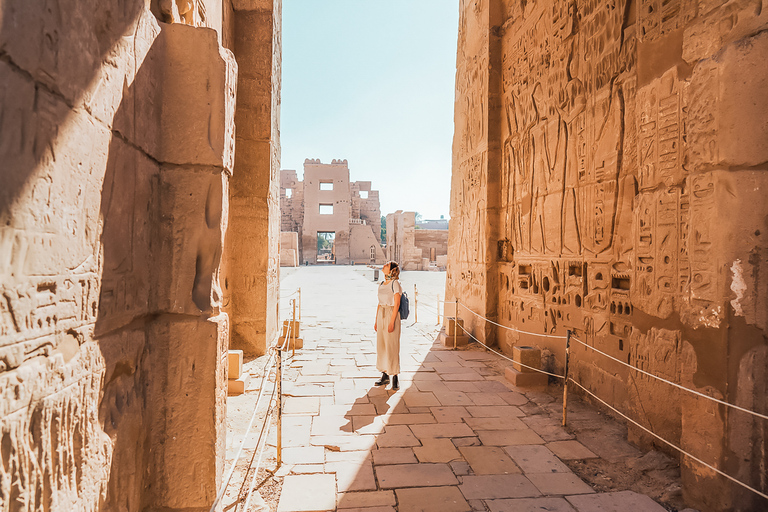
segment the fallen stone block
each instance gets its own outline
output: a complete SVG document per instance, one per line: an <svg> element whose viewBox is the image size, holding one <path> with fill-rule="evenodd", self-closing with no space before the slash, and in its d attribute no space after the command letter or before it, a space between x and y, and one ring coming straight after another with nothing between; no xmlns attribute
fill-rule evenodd
<svg viewBox="0 0 768 512"><path fill-rule="evenodd" d="M249 374L243 374L237 379L228 379L228 396L235 396L243 394L248 384L249 378Z"/></svg>
<svg viewBox="0 0 768 512"><path fill-rule="evenodd" d="M512 367L507 367L505 370L505 378L514 385L518 387L534 388L539 387L546 387L548 384L548 376L545 374L533 371L524 373L519 371Z"/></svg>
<svg viewBox="0 0 768 512"><path fill-rule="evenodd" d="M227 359L228 363L228 379L233 380L240 378L243 372L243 350L229 350Z"/></svg>

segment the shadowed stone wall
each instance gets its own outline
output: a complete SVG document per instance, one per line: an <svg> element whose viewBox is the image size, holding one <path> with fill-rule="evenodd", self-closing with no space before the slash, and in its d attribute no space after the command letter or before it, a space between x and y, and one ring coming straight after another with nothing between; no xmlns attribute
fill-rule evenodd
<svg viewBox="0 0 768 512"><path fill-rule="evenodd" d="M569 328L587 343L627 363L706 394L765 414L768 312L768 202L764 199L768 180L768 67L768 12L764 1L663 2L656 0L522 2L510 0L463 0L460 7L447 298L456 296L475 311L503 325L540 333L563 334ZM575 344L572 350L573 378L653 431L744 482L765 491L766 423L652 380ZM755 495L722 479L693 461L682 458L684 493L692 505L711 510L754 510L766 505ZM564 343L492 328L465 313L464 319L477 337L499 345L508 354L515 344L542 346L551 369L563 371ZM645 444L653 440L632 428L630 438Z"/></svg>
<svg viewBox="0 0 768 512"><path fill-rule="evenodd" d="M234 162L234 132L237 67L233 54L221 44L231 42L232 7L228 1L165 2L61 0L53 2L9 0L0 7L0 341L0 510L195 510L209 509L223 472L226 369L224 365L230 322L222 311L219 270L229 209L229 184Z"/></svg>

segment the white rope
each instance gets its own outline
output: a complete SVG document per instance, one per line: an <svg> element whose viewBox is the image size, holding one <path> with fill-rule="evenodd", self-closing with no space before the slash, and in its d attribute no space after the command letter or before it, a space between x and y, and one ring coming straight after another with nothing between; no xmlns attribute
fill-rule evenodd
<svg viewBox="0 0 768 512"><path fill-rule="evenodd" d="M454 324L462 329L466 334L478 343L482 345L487 349L505 359L521 366L544 374L562 379L565 378L561 375L552 373L536 368L527 365L517 361L507 356L502 353L495 350L484 343L475 337L470 333L461 325L457 322Z"/></svg>
<svg viewBox="0 0 768 512"><path fill-rule="evenodd" d="M209 512L214 512L225 492L229 484L237 464L242 454L245 444L245 442L256 417L259 405L263 396L264 387L264 382L272 367L268 365L274 354L271 353L264 368L264 372L261 380L259 392L252 416L247 427L236 456L233 461L225 479L211 507Z"/></svg>
<svg viewBox="0 0 768 512"><path fill-rule="evenodd" d="M686 387L658 376L629 364L598 349L586 343L572 335L571 339L576 341L582 345L602 355L634 370L643 374L661 381L675 387L693 394L732 408L752 415L764 419L768 420L768 416L718 399Z"/></svg>
<svg viewBox="0 0 768 512"><path fill-rule="evenodd" d="M697 462L703 465L739 485L751 491L768 500L768 495L736 479L712 466L672 443L666 440L630 418L613 407L606 402L595 395L573 379L569 377L568 380L576 385L595 399L627 420L664 443Z"/></svg>
<svg viewBox="0 0 768 512"><path fill-rule="evenodd" d="M477 317L486 321L501 328L514 332L535 336L548 338L555 339L566 339L566 336L530 332L508 327L493 321L475 312L460 302L459 305Z"/></svg>
<svg viewBox="0 0 768 512"><path fill-rule="evenodd" d="M256 449L258 449L263 437L264 441L261 447L248 493L246 496L244 506L242 510L245 512L248 511L248 507L252 494L254 490L263 455L267 444L267 440L271 426L271 422L269 421L274 411L275 405L278 405L272 403L277 387L277 382L275 382L270 400L270 405L267 412L257 444ZM253 460L252 458L246 471L245 479L249 473Z"/></svg>

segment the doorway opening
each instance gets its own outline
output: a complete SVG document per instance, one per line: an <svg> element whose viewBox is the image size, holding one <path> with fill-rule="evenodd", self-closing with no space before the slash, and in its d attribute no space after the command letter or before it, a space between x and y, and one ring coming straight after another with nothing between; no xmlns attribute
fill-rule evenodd
<svg viewBox="0 0 768 512"><path fill-rule="evenodd" d="M335 263L335 232L317 232L317 263Z"/></svg>

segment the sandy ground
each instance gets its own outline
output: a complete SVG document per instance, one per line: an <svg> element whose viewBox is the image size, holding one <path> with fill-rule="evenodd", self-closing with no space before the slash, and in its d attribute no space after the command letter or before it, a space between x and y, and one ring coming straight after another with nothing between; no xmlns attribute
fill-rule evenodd
<svg viewBox="0 0 768 512"><path fill-rule="evenodd" d="M373 324L376 301L373 270L365 267L302 267L281 270L280 319L288 319L291 312L290 302L296 289L302 287L302 336L305 340L305 349L297 352L294 360L289 352L285 355L283 376L288 396L302 369L311 364L320 349L345 337L359 337L363 342L372 344L374 339ZM567 438L577 440L595 454L595 458L562 460L570 469L598 493L629 490L651 497L669 511L682 510L686 507L681 499L679 467L676 461L657 451L643 452L626 442L626 427L598 408L570 395ZM243 501L251 484L255 487L248 510L277 510L284 476L309 470L295 463L276 465L276 420L272 418L261 468L255 478L252 470L246 471L255 461L266 410L274 385L274 370L263 379L265 365L272 362L268 355L245 362L246 370L251 376L246 394L228 398L227 460L224 469L229 469L241 443L245 440L243 451L233 474L224 499L224 511L243 511ZM404 338L428 340L437 334L436 299L444 294L445 272L404 272L401 277L402 284L411 299L412 315L404 325ZM529 401L520 408L528 417L546 419L550 425L562 416L562 388L553 383L545 392L523 392ZM509 363L500 357L485 362L502 373ZM265 396L254 417L254 407L263 381ZM418 323L413 322L416 310L414 284L418 290ZM367 370L360 374L375 381L376 371ZM245 435L246 427L253 416L254 420L249 435ZM485 352L476 344L472 344L467 350ZM486 510L483 504L473 503L474 510Z"/></svg>

